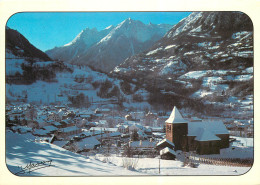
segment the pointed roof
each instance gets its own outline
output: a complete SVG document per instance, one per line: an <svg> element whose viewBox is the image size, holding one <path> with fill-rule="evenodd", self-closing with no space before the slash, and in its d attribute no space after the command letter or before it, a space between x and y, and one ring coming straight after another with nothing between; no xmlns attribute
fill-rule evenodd
<svg viewBox="0 0 260 185"><path fill-rule="evenodd" d="M175 124L180 123L187 123L187 121L183 119L182 115L181 114L177 108L176 107L175 105L173 109L173 110L170 116L166 121L166 123L171 123Z"/></svg>

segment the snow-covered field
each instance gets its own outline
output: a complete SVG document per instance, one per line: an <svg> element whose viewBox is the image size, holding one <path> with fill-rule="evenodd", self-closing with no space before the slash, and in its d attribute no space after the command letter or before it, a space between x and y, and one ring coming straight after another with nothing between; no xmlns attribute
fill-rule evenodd
<svg viewBox="0 0 260 185"><path fill-rule="evenodd" d="M220 166L201 164L196 168L187 167L183 167L181 162L177 160L160 160L157 158L128 158L118 157L114 155L107 157L101 155L91 156L89 157L73 153L57 146L47 143L35 143L31 141L31 138L24 135L17 134L7 131L6 134L6 162L9 169L12 173L24 176L121 176L154 175L240 175L245 173L250 170L250 167L236 167ZM133 170L128 170L123 167L132 162ZM32 166L45 161L45 165ZM160 174L159 171L159 161L160 163Z"/></svg>
<svg viewBox="0 0 260 185"><path fill-rule="evenodd" d="M138 158L140 159L133 158L133 160L136 164L136 168L135 170L141 173L144 173L148 175L240 175L245 173L250 170L250 167L233 167L221 166L211 165L201 164L197 167L199 168L186 167L188 166L182 167L183 163L181 161L169 160L161 160L160 158L160 163L158 158ZM114 164L118 166L122 166L122 159L121 157L117 157L113 156L115 157L99 157L101 161L105 161L105 160L109 161L110 164ZM159 171L159 162L160 164L160 174Z"/></svg>

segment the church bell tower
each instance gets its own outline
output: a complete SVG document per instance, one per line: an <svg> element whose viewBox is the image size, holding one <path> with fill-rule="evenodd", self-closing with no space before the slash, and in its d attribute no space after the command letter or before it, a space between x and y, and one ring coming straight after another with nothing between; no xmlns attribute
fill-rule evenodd
<svg viewBox="0 0 260 185"><path fill-rule="evenodd" d="M184 120L181 114L177 108L175 106L170 116L166 121L166 139L167 139L173 143L174 143L175 147L175 150L186 150L187 144L188 125L188 121Z"/></svg>

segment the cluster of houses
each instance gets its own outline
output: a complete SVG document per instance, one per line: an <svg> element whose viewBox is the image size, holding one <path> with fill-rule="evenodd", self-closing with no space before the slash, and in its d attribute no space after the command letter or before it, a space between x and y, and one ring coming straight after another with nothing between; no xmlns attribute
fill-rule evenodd
<svg viewBox="0 0 260 185"><path fill-rule="evenodd" d="M229 133L225 125L220 121L204 121L198 118L193 117L186 121L175 106L170 116L159 116L155 113L149 112L145 114L144 112L131 112L127 113L123 116L116 116L111 114L112 110L108 109L84 110L69 109L65 106L44 106L38 107L24 104L20 106L6 105L6 124L8 129L21 134L25 134L29 133L39 139L44 140L64 148L78 153L87 152L101 148L122 148L127 146L133 149L139 154L154 153L159 153L163 159L175 159L176 154L176 150L191 151L195 151L199 154L210 154L219 153L220 149L229 147Z"/></svg>
<svg viewBox="0 0 260 185"><path fill-rule="evenodd" d="M6 107L6 121L8 128L14 132L22 134L30 133L38 139L36 140L46 140L61 147L69 149L73 147L75 152L82 152L92 150L102 146L106 146L108 143L115 146L120 146L133 140L131 134L135 132L138 136L134 140L143 141L152 139L159 139L163 137L163 125L155 127L147 126L143 126L144 122L151 117L151 113L146 114L142 112L131 112L123 116L112 116L110 108L102 109L98 108L94 110L80 110L69 108L65 106L32 106L29 104L18 105L20 106L8 105ZM154 126L157 122L157 117L153 114L154 120L150 121ZM162 119L160 116L158 120ZM142 145L146 148L144 143Z"/></svg>

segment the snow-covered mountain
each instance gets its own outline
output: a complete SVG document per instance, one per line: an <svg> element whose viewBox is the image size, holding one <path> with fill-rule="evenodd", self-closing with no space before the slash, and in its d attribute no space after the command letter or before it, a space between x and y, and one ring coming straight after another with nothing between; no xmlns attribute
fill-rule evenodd
<svg viewBox="0 0 260 185"><path fill-rule="evenodd" d="M146 25L141 22L137 20L133 20L129 18L125 20L119 24L115 27L111 26L106 29L99 32L95 29L89 30L85 30L80 34L70 43L64 46L59 48L55 48L46 52L47 54L55 59L61 59L67 62L75 64L79 64L88 65L96 69L107 72L111 71L112 69L126 59L126 58L139 53L147 49L164 35L172 26L167 24L162 24L156 25L151 23Z"/></svg>
<svg viewBox="0 0 260 185"><path fill-rule="evenodd" d="M218 102L224 108L224 102L230 105L245 100L250 104L243 104L244 108L252 111L253 83L253 26L249 17L241 12L195 12L183 19L176 25L160 40L147 51L131 57L118 66L111 72L130 79L135 78L150 87L156 84L157 87L167 93L172 93L195 99L200 99L204 102L209 103L214 103Z"/></svg>
<svg viewBox="0 0 260 185"><path fill-rule="evenodd" d="M39 60L44 61L48 61L52 60L49 56L34 46L21 34L19 32L8 27L6 27L6 51L11 54L21 58L36 58ZM7 58L9 57L7 56L6 56Z"/></svg>
<svg viewBox="0 0 260 185"><path fill-rule="evenodd" d="M6 84L29 84L33 83L37 80L41 80L51 82L49 81L53 81L56 76L56 72L60 72L65 71L67 72L71 70L67 66L60 62L54 61L45 53L38 49L34 46L19 32L8 27L6 27Z"/></svg>
<svg viewBox="0 0 260 185"><path fill-rule="evenodd" d="M56 47L50 50L47 50L46 53L51 57L55 59L57 59L68 62L68 63L72 63L78 58L80 58L85 55L89 48L98 42L110 32L113 28L112 24L111 26L110 26L103 30L99 31L95 28L91 29L87 28L81 31L74 40L69 43L65 45L60 47Z"/></svg>
<svg viewBox="0 0 260 185"><path fill-rule="evenodd" d="M41 54L48 57L46 54L37 49L27 41L28 40L17 31L13 31L19 35L16 37L7 38L6 57L6 86L7 92L6 96L7 102L36 102L42 104L56 103L73 104L73 106L82 106L77 102L73 101L73 97L85 96L94 102L106 101L111 106L115 104L128 107L128 106L149 107L149 105L146 101L147 92L145 90L123 80L110 77L106 74L92 70L87 66L79 66L68 64L58 61L44 61L45 58L40 58ZM24 52L19 48L23 48L23 51L31 50L41 53L39 54L29 55L29 52ZM76 40L67 45L74 45L75 42L80 43Z"/></svg>

